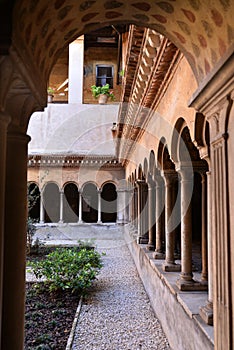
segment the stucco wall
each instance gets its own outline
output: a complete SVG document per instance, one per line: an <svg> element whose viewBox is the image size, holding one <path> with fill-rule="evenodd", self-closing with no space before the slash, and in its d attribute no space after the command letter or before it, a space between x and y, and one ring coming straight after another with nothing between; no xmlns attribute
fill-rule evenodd
<svg viewBox="0 0 234 350"><path fill-rule="evenodd" d="M115 155L115 145L111 130L114 122L117 122L118 108L118 104L96 105L94 106L86 104L49 104L44 112L37 112L32 115L28 128L28 134L32 137L29 146L29 154L38 153L64 153L106 155Z"/></svg>

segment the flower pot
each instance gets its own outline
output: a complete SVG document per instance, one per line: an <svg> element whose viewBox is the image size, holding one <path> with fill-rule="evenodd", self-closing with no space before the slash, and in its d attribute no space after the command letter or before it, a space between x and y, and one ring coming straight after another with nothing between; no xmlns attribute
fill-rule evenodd
<svg viewBox="0 0 234 350"><path fill-rule="evenodd" d="M99 104L106 104L108 99L108 96L106 94L102 94L100 95L98 100Z"/></svg>

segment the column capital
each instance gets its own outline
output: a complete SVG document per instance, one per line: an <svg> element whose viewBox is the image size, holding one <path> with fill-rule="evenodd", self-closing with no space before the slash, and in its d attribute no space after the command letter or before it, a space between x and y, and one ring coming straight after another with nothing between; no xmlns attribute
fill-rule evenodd
<svg viewBox="0 0 234 350"><path fill-rule="evenodd" d="M0 122L1 124L5 124L5 126L8 126L9 122L10 124L11 119L10 115L6 114L8 113L0 112Z"/></svg>
<svg viewBox="0 0 234 350"><path fill-rule="evenodd" d="M7 136L8 140L14 140L18 142L25 143L26 145L30 142L31 138L29 135L25 134L22 132L11 131L7 133Z"/></svg>
<svg viewBox="0 0 234 350"><path fill-rule="evenodd" d="M172 169L167 169L169 170L164 170L161 172L164 180L165 180L166 185L169 185L175 183L178 179L178 175L176 171Z"/></svg>
<svg viewBox="0 0 234 350"><path fill-rule="evenodd" d="M149 185L148 189L150 190L156 187L156 185L155 180L154 180L152 175L148 174L147 181L148 187Z"/></svg>

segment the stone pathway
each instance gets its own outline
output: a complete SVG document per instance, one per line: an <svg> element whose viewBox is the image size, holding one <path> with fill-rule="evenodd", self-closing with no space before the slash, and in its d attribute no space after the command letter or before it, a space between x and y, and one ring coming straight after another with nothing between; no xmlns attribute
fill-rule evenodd
<svg viewBox="0 0 234 350"><path fill-rule="evenodd" d="M118 236L118 239L114 238L114 231L113 234L113 240L109 239L99 240L96 241L97 247L100 252L105 252L106 254L103 258L104 266L94 284L93 292L83 303L71 349L76 350L154 350L169 350L170 348L159 321L155 316L151 308L149 300L146 294L125 241Z"/></svg>

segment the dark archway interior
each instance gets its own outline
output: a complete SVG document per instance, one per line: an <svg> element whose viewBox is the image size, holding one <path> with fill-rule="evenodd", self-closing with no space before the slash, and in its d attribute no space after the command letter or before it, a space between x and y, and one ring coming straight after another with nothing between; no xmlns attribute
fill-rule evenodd
<svg viewBox="0 0 234 350"><path fill-rule="evenodd" d="M90 183L85 185L83 191L82 210L82 220L85 222L90 223L94 223L98 221L98 198L97 187L93 184Z"/></svg>
<svg viewBox="0 0 234 350"><path fill-rule="evenodd" d="M65 186L64 191L64 216L64 222L69 223L78 221L79 205L79 193L76 185L72 183L70 183Z"/></svg>
<svg viewBox="0 0 234 350"><path fill-rule="evenodd" d="M102 200L101 203L101 220L103 223L112 222L116 222L117 214L117 194L115 185L111 183L106 183L103 187L101 195Z"/></svg>
<svg viewBox="0 0 234 350"><path fill-rule="evenodd" d="M28 216L32 219L38 221L39 221L40 217L40 192L38 187L37 184L33 183L32 183L28 185Z"/></svg>
<svg viewBox="0 0 234 350"><path fill-rule="evenodd" d="M58 222L59 220L59 208L60 199L59 190L58 186L54 183L50 183L46 185L44 192L43 200L45 211L45 222L47 223L54 222Z"/></svg>

